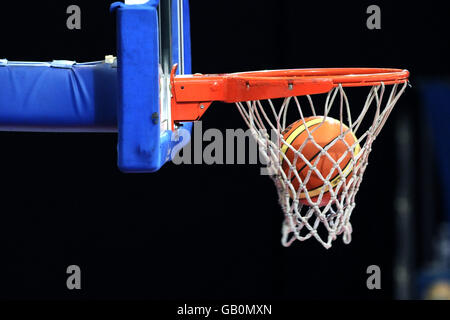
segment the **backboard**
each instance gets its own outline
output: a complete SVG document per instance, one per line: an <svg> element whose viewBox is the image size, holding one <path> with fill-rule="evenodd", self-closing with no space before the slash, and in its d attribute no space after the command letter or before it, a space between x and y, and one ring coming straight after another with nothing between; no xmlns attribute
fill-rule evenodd
<svg viewBox="0 0 450 320"><path fill-rule="evenodd" d="M151 172L156 171L166 162L171 160L173 148L179 143L188 143L177 139L177 128L172 126L170 102L170 72L173 65L179 64L178 74L191 73L189 4L187 0L152 0L148 1L135 0L122 3L114 3L111 8L117 12L118 74L119 83L118 90L118 164L120 169L125 172ZM191 130L192 124L187 123L182 126L187 130Z"/></svg>

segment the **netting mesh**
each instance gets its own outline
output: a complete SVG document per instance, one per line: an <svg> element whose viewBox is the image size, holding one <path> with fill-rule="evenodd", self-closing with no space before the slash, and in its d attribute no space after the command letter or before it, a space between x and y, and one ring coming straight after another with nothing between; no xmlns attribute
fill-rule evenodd
<svg viewBox="0 0 450 320"><path fill-rule="evenodd" d="M282 245L289 246L296 240L304 241L312 237L316 239L326 248L330 248L334 240L341 235L345 244L351 243L352 226L349 219L355 206L355 198L367 166L373 143L383 127L393 108L407 86L407 82L386 87L383 83L377 86L357 88L366 90L365 99L358 105L352 107L353 115L351 111L349 101L344 88L340 85L328 93L322 107L314 104L313 99L317 96L293 97L286 98L279 101L271 100L240 102L236 104L244 120L250 129L259 146L260 152L268 166L268 172L276 186L280 202L285 218L282 229ZM340 121L340 134L326 145L315 140L314 133L332 116ZM287 127L300 119L308 136L301 145L294 146L286 141L284 135ZM323 116L323 121L312 129L308 128L305 119L312 116ZM318 150L316 157L307 159L304 149L312 146ZM345 151L337 156L330 151L338 143L345 146ZM321 180L321 186L312 192L309 182L314 178ZM323 163L323 159L332 164L328 171L318 168L318 164ZM345 138L350 131L356 139L351 143ZM297 164L300 162L305 165L300 176ZM288 157L286 150L292 151Z"/></svg>

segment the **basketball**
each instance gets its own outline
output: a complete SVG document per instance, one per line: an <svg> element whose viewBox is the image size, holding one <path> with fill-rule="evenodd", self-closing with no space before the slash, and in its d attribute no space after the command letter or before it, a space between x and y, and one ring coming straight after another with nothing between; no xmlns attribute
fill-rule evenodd
<svg viewBox="0 0 450 320"><path fill-rule="evenodd" d="M283 170L287 177L291 182L297 194L300 182L291 168L296 168L301 181L305 183L307 192L313 203L321 207L329 203L331 199L331 194L329 188L315 171L311 169L309 165L287 145L291 145L294 149L298 151L314 166L315 166L325 180L332 172L329 180L332 188L336 187L342 179L342 177L337 168L333 170L334 164L338 162L347 183L350 180L354 165L354 159L361 150L358 140L354 134L348 127L337 120L329 117L315 116L299 120L293 123L282 132L283 139L287 143L283 143L281 148L282 156L281 161ZM310 205L304 188L300 194L299 201L304 204ZM318 146L324 148L328 147L327 153L334 161L326 156ZM323 195L320 203L317 203L318 198L323 190ZM339 195L344 188L341 186L336 194ZM289 161L285 161L286 156ZM291 198L294 196L290 194Z"/></svg>

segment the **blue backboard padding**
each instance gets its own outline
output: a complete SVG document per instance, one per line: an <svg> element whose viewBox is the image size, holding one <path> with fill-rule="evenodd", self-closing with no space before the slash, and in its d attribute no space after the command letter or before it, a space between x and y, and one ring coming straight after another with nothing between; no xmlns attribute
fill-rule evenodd
<svg viewBox="0 0 450 320"><path fill-rule="evenodd" d="M161 132L159 120L160 114L159 83L159 47L158 16L157 11L158 1L151 1L141 5L126 5L122 3L116 3L111 6L117 13L117 33L118 55L118 129L119 133L118 144L118 165L122 172L153 172L159 170L164 164L172 159L172 150L181 142L184 146L189 141L172 141L172 131ZM184 13L184 31L185 73L191 73L191 68L189 14L189 6L188 1L184 1L183 5ZM172 15L172 59L174 64L179 61L178 52L178 2L173 0ZM185 123L183 128L191 132L193 123Z"/></svg>
<svg viewBox="0 0 450 320"><path fill-rule="evenodd" d="M116 97L117 87L117 71L110 64L98 63L67 66L67 68L59 68L51 67L49 63L11 63L0 65L0 130L7 131L46 131L103 132L116 131L117 125L116 113L117 105Z"/></svg>
<svg viewBox="0 0 450 320"><path fill-rule="evenodd" d="M161 152L160 130L159 117L160 108L159 95L159 69L158 22L157 8L154 4L134 5L126 5L122 4L116 9L117 19L118 71L118 132L118 167L125 172L152 172L158 170L163 164Z"/></svg>
<svg viewBox="0 0 450 320"><path fill-rule="evenodd" d="M449 185L450 177L450 127L449 123L450 117L450 81L425 81L420 84L420 88L423 104L425 114L428 119L429 126L432 134L437 157L439 175L442 180L443 196L445 209L446 221L450 223L450 183Z"/></svg>

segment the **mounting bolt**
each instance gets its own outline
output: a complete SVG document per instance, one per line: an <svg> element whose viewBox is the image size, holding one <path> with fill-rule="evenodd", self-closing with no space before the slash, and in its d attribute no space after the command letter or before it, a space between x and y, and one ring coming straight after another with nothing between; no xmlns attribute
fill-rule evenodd
<svg viewBox="0 0 450 320"><path fill-rule="evenodd" d="M201 109L204 109L205 107L202 103L200 106Z"/></svg>
<svg viewBox="0 0 450 320"><path fill-rule="evenodd" d="M290 83L288 85L289 90L293 90L293 85L294 84Z"/></svg>
<svg viewBox="0 0 450 320"><path fill-rule="evenodd" d="M155 125L159 123L159 114L156 112L155 111L152 115L152 121L154 125L155 123Z"/></svg>

